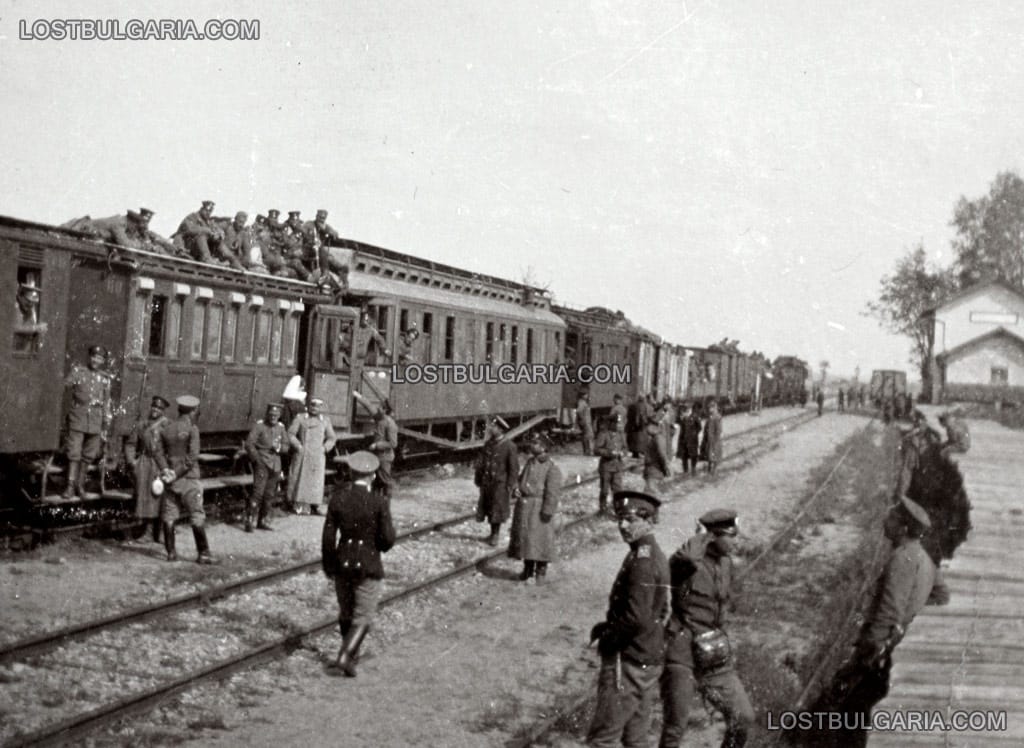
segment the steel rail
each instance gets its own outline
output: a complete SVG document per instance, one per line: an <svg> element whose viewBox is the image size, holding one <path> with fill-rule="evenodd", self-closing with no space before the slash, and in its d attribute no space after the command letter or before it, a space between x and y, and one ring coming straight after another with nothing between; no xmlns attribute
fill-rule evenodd
<svg viewBox="0 0 1024 748"><path fill-rule="evenodd" d="M75 715L59 722L13 738L5 745L11 748L60 745L84 736L118 720L148 711L166 699L202 683L226 678L235 673L287 655L299 647L304 638L333 628L338 624L335 616L211 665L169 682L105 705L80 715ZM410 586L384 597L378 607L385 608L420 593L472 572L489 562L507 555L507 549L494 551L462 564L446 572ZM562 533L576 526L602 519L599 514L585 514L563 525ZM805 414L794 416L730 435L729 438L780 425ZM730 454L722 462L733 460L765 442L760 442ZM670 484L681 482L688 475L682 474L664 482ZM571 488L597 479L593 476L584 481L570 483ZM430 532L427 527L416 532ZM320 565L318 560L307 565Z"/></svg>

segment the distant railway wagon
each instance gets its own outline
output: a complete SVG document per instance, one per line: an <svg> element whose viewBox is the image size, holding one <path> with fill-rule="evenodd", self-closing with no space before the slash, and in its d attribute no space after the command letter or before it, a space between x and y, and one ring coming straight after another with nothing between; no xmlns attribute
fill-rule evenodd
<svg viewBox="0 0 1024 748"><path fill-rule="evenodd" d="M807 382L810 371L807 362L793 356L779 356L774 361L771 368L772 379L766 389L765 402L771 405L791 405L803 402L807 395Z"/></svg>
<svg viewBox="0 0 1024 748"><path fill-rule="evenodd" d="M872 403L880 403L886 400L892 400L898 395L907 395L907 379L906 372L899 370L873 370L869 388L869 395Z"/></svg>

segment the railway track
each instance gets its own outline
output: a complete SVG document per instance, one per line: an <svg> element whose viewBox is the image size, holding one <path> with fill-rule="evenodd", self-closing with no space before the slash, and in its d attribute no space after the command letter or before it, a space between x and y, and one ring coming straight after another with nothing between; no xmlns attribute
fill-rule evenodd
<svg viewBox="0 0 1024 748"><path fill-rule="evenodd" d="M124 697L122 687L103 705L12 737L6 746L60 745L127 717L147 711L163 701L190 688L284 656L301 646L304 638L335 628L336 617L322 618L324 584L318 577L320 562L316 560L293 565L15 643L0 651L0 662L30 661L34 667L80 672L88 658L72 645L131 650L139 654L114 668L120 678L133 681L132 695ZM474 520L473 513L440 520L401 534L402 545L389 555L389 569L399 570L388 581L394 589L380 602L383 607L393 606L410 597L474 571L507 553L499 549L478 556L479 540L464 535L453 538L438 534ZM260 620L261 595L286 595L308 614L306 623L283 622L277 635L267 641L253 642L252 620ZM222 656L213 665L159 654L170 642L173 646L175 629ZM575 496L564 504L563 513L568 519L562 532L595 519L592 496ZM437 558L436 569L424 578L405 578L404 571L419 564L401 561L404 551L417 544L425 547L408 558ZM782 431L814 416L802 414L726 436L732 443L768 431ZM723 461L734 461L775 438L771 435L732 450ZM575 478L565 486L567 492L596 480L596 475ZM92 693L95 687L84 673L77 688ZM146 630L145 623L160 619L155 631ZM314 586L306 583L304 578L316 573Z"/></svg>

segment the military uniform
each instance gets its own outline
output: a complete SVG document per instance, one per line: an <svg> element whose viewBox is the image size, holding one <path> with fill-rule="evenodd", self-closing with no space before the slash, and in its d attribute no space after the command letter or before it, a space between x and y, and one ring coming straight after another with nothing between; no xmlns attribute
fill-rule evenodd
<svg viewBox="0 0 1024 748"><path fill-rule="evenodd" d="M246 214L241 214L224 228L224 237L221 243L225 253L229 255L233 266L248 269L254 265L252 254L253 246L253 236L251 230L245 224ZM241 226L237 225L240 221Z"/></svg>
<svg viewBox="0 0 1024 748"><path fill-rule="evenodd" d="M599 482L599 512L605 512L607 508L607 500L609 492L614 493L622 490L622 478L624 470L623 458L628 450L623 432L614 427L599 430L594 446L594 453L600 458L598 466Z"/></svg>
<svg viewBox="0 0 1024 748"><path fill-rule="evenodd" d="M158 477L160 469L156 459L161 430L170 421L162 415L156 419L145 419L137 421L125 441L124 450L126 462L133 471L136 497L135 516L141 519L159 518L161 498L152 494L152 481Z"/></svg>
<svg viewBox="0 0 1024 748"><path fill-rule="evenodd" d="M324 502L324 491L327 456L335 446L337 438L329 418L320 412L315 416L302 412L295 417L288 429L289 439L294 451L288 479L288 498L294 507L302 503L310 504L310 511L316 513L316 507Z"/></svg>
<svg viewBox="0 0 1024 748"><path fill-rule="evenodd" d="M926 603L936 580L937 568L918 538L903 537L894 548L878 584L872 606L863 626L851 661L842 668L833 681L839 686L824 696L813 709L844 712L847 716L843 724L869 724L870 710L888 694L892 651L901 640L907 628ZM820 744L846 748L866 745L868 734L865 730L851 729L830 732L821 736ZM927 513L913 501L904 498L892 511L897 512L901 507L920 525L927 528L930 523Z"/></svg>
<svg viewBox="0 0 1024 748"><path fill-rule="evenodd" d="M187 215L180 224L175 236L180 238L193 259L207 263L214 263L213 249L219 250L219 245L223 237L222 232L216 226L212 218L209 214L215 205L209 201L204 201L202 210Z"/></svg>
<svg viewBox="0 0 1024 748"><path fill-rule="evenodd" d="M376 458L368 452L358 452L349 456L348 461L357 481L336 488L329 504L322 535L322 564L325 574L334 581L339 608L339 625L343 641L337 664L348 675L355 676L354 665L358 650L375 614L381 591L381 581L384 577L381 555L392 547L396 538L388 501L371 490L369 477L376 468Z"/></svg>
<svg viewBox="0 0 1024 748"><path fill-rule="evenodd" d="M627 407L622 404L621 400L614 402L609 414L614 420L614 429L620 433L625 435L628 415Z"/></svg>
<svg viewBox="0 0 1024 748"><path fill-rule="evenodd" d="M584 455L589 455L593 454L594 433L590 405L588 399L584 397L580 397L576 406L576 417L577 425L581 433L581 442L582 450Z"/></svg>
<svg viewBox="0 0 1024 748"><path fill-rule="evenodd" d="M179 410L178 418L167 423L160 432L160 438L157 443L156 460L161 470L170 479L164 490L161 510L168 560L177 560L174 524L182 512L186 514L192 527L200 563L212 563L205 531L205 517L199 467L200 434L191 414L199 404L199 399L189 396L182 396L177 399Z"/></svg>
<svg viewBox="0 0 1024 748"><path fill-rule="evenodd" d="M82 460L93 461L100 456L103 434L109 426L112 418L111 403L111 381L109 375L104 372L76 366L65 380L65 387L71 389L71 406L67 416L67 432L65 451L69 460L75 462Z"/></svg>
<svg viewBox="0 0 1024 748"><path fill-rule="evenodd" d="M587 745L603 748L619 745L634 747L647 746L651 709L657 697L657 685L663 662L664 636L663 619L667 608L668 566L652 532L633 541L612 587L605 621L594 627L591 635L597 639L602 662L598 678L597 706L587 737ZM633 492L622 492L615 496L616 509L621 510L623 496L642 496Z"/></svg>
<svg viewBox="0 0 1024 748"><path fill-rule="evenodd" d="M643 476L645 481L645 490L651 491L656 484L670 475L670 468L668 452L664 430L660 423L650 423L646 429Z"/></svg>
<svg viewBox="0 0 1024 748"><path fill-rule="evenodd" d="M701 455L708 463L708 471L713 474L722 458L722 416L716 411L709 414L704 427L703 441L701 447Z"/></svg>
<svg viewBox="0 0 1024 748"><path fill-rule="evenodd" d="M318 220L306 222L301 228L305 254L307 262L314 263L317 268L323 272L330 270L339 274L347 271L343 263L331 256L329 249L329 240L338 241L340 237L336 230L325 222L326 218L326 212L318 210ZM320 213L323 213L323 221L319 220Z"/></svg>
<svg viewBox="0 0 1024 748"><path fill-rule="evenodd" d="M371 450L379 460L379 467L375 473L380 490L385 497L390 498L392 494L394 481L392 473L392 468L398 443L398 428L394 419L388 413L382 413L380 418L375 419L374 441L371 446Z"/></svg>
<svg viewBox="0 0 1024 748"><path fill-rule="evenodd" d="M524 561L524 570L520 578L524 581L534 574L538 583L542 582L546 574L547 564L555 554L555 526L553 519L557 512L562 481L561 471L546 454L532 456L526 463L518 480L519 497L514 510L508 557Z"/></svg>
<svg viewBox="0 0 1024 748"><path fill-rule="evenodd" d="M699 442L701 431L701 422L699 417L691 411L680 419L680 432L677 453L682 462L683 473L695 472L699 454Z"/></svg>
<svg viewBox="0 0 1024 748"><path fill-rule="evenodd" d="M479 488L479 497L477 507L477 520L499 525L508 520L510 513L510 495L516 484L518 473L518 454L514 443L503 436L499 439L491 438L484 444L475 469L474 482Z"/></svg>
<svg viewBox="0 0 1024 748"><path fill-rule="evenodd" d="M732 559L728 556L709 553L708 547L715 537L710 533L703 533L689 539L669 560L672 588L672 615L666 630L668 644L666 648L665 669L661 679L661 691L663 703L663 724L660 748L674 748L680 745L686 729L689 710L697 686L705 698L723 714L727 725L722 747L742 746L754 719L751 703L735 671L731 657L711 670L701 670L695 666L693 651L695 637L710 631L721 631L730 597L733 573ZM701 521L712 527L724 517L736 518L734 513L718 510L705 514Z"/></svg>
<svg viewBox="0 0 1024 748"><path fill-rule="evenodd" d="M272 501L277 493L282 469L281 454L288 450L288 440L285 426L279 421L271 425L264 419L256 423L250 431L245 441L245 448L253 468L253 487L246 510L245 529L250 532L255 518L258 528L266 530L271 529L267 519L269 515Z"/></svg>

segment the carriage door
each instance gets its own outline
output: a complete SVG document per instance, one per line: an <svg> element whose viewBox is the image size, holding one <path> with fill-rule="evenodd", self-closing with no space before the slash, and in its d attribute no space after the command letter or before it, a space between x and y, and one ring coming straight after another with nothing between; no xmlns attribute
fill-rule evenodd
<svg viewBox="0 0 1024 748"><path fill-rule="evenodd" d="M344 431L350 431L352 416L351 382L359 375L360 366L353 354L356 327L358 323L358 311L346 307L319 305L311 316L309 376L308 397L318 397L324 399L324 411L335 428Z"/></svg>
<svg viewBox="0 0 1024 748"><path fill-rule="evenodd" d="M392 363L397 360L397 344L395 328L395 301L388 299L374 298L365 307L366 319L359 322L356 331L357 348L355 353L360 369L356 387L374 411L383 400L391 401L391 379ZM360 405L354 414L354 420L368 422L372 413Z"/></svg>

